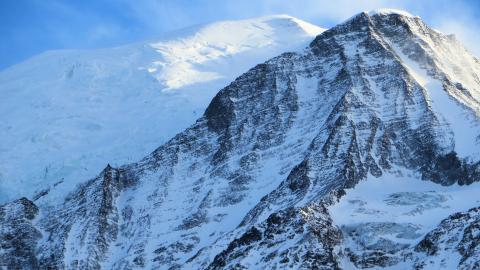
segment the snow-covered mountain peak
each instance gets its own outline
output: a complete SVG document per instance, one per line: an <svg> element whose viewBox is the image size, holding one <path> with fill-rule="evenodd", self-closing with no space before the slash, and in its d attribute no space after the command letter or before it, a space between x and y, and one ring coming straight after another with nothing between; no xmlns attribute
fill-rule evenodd
<svg viewBox="0 0 480 270"><path fill-rule="evenodd" d="M388 268L393 269L477 269L480 265L479 211L477 194L480 189L479 135L477 109L480 84L478 77L480 64L452 39L432 30L418 18L393 14L371 16L363 13L320 34L302 51L284 53L252 68L219 91L196 122L140 161L122 166L108 166L94 178L80 185L63 200L52 200L56 193L45 191L35 202L25 198L0 206L0 244L11 248L0 254L0 266L21 266L25 268L112 269L334 269Z"/></svg>
<svg viewBox="0 0 480 270"><path fill-rule="evenodd" d="M184 29L169 33L158 39L111 48L88 50L62 50L48 51L0 72L0 184L0 203L20 196L32 197L35 190L43 191L55 185L57 190L70 190L75 184L95 176L96 172L109 163L118 165L138 160L191 124L200 116L213 96L224 86L251 67L283 52L303 49L322 29L290 16L277 15L243 20L218 22Z"/></svg>
<svg viewBox="0 0 480 270"><path fill-rule="evenodd" d="M337 26L344 24L348 24L349 22L357 20L358 18L365 17L369 17L378 16L387 17L391 15L393 15L397 17L401 17L420 18L418 17L413 15L408 12L403 10L386 8L380 8L382 9L377 9L365 11L360 12L352 16L345 20Z"/></svg>
<svg viewBox="0 0 480 270"><path fill-rule="evenodd" d="M184 36L164 41L154 42L148 44L161 55L161 60L153 62L146 68L154 77L165 85L167 90L176 89L189 86L196 83L221 79L225 76L225 70L237 68L223 65L223 60L233 55L246 54L245 57L249 57L248 53L253 49L261 51L277 46L288 47L292 49L300 49L289 46L295 38L300 40L320 34L324 29L287 15L273 15L258 18L235 21L227 21L217 22L188 29L189 34L184 32ZM203 70L198 70L198 65L203 65Z"/></svg>
<svg viewBox="0 0 480 270"><path fill-rule="evenodd" d="M408 16L398 12L379 12L371 16L367 13L360 13L343 23L326 31L324 35L331 36L340 34L354 37L356 33L368 33L371 41L377 43L391 53L407 70L420 86L426 89L425 95L430 107L437 113L440 122L451 129L456 130L451 143L447 143L462 157L474 158L480 154L480 141L478 131L480 124L477 118L480 114L480 95L479 62L454 38L449 35L445 35L429 27L420 17ZM317 51L316 47L324 48L321 43L317 44L316 40L323 40L321 35L310 45ZM361 53L356 47L350 47L345 54ZM447 88L443 92L441 88Z"/></svg>

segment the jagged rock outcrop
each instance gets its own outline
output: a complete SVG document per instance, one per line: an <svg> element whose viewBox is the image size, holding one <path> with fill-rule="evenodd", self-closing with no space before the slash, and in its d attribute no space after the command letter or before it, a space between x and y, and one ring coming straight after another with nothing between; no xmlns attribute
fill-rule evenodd
<svg viewBox="0 0 480 270"><path fill-rule="evenodd" d="M423 178L443 185L470 184L479 180L479 160L475 153L480 147L475 143L466 148L455 124L441 107L446 104L466 112L470 120L478 124L480 97L479 63L451 38L429 28L418 17L389 13L362 13L320 35L303 52L283 54L251 69L218 93L202 117L191 127L176 136L140 162L117 168L107 167L98 177L83 184L62 203L48 207L43 201L48 194L39 199L40 217L31 225L42 231L43 236L30 258L44 268L63 269L266 269L340 269L345 256L337 253L336 246L342 243L345 231L338 229L327 210L349 188L353 188L368 176L378 177L395 168L403 168L419 172ZM384 259L385 252L380 248L354 267L389 266L400 262ZM464 254L474 254L468 243L475 237L472 226L470 235L461 249ZM1 223L2 228L13 225L14 218ZM480 130L471 129L474 134L468 134L474 142ZM465 219L465 226L475 225L470 219ZM465 261L476 259L469 255Z"/></svg>
<svg viewBox="0 0 480 270"><path fill-rule="evenodd" d="M452 265L458 269L480 269L480 208L477 207L464 212L454 214L442 221L437 228L427 234L423 240L415 247L415 251L421 254L416 260L415 269L439 268L442 264ZM456 254L460 255L457 259Z"/></svg>
<svg viewBox="0 0 480 270"><path fill-rule="evenodd" d="M40 231L34 226L33 221L37 216L39 210L33 202L25 198L21 198L8 204L0 205L0 267L7 269L38 269L39 265L37 257L36 246L37 242L42 235Z"/></svg>
<svg viewBox="0 0 480 270"><path fill-rule="evenodd" d="M341 238L341 232L334 225L324 204L320 203L315 203L298 209L294 208L288 208L272 214L260 224L250 227L241 237L230 242L227 248L217 255L206 269L245 269L259 267L274 269L340 269L336 259L334 248ZM251 258L257 258L252 264L245 263Z"/></svg>
<svg viewBox="0 0 480 270"><path fill-rule="evenodd" d="M38 222L39 227L44 231L45 237L38 245L37 256L39 263L39 268L48 269L99 269L112 242L116 239L119 232L119 221L121 213L117 210L117 200L123 189L129 185L129 180L125 173L108 165L97 178L93 179L78 187L77 191L67 196L64 203L48 210L49 214L41 217Z"/></svg>

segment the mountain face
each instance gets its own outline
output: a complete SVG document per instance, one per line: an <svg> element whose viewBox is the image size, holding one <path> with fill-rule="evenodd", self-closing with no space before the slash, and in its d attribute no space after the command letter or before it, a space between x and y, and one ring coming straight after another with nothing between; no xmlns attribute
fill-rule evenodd
<svg viewBox="0 0 480 270"><path fill-rule="evenodd" d="M139 160L160 145L195 122L218 90L251 67L285 51L303 49L323 29L286 15L277 15L247 20L219 22L185 29L166 35L160 39L113 48L94 50L67 50L46 52L25 62L0 72L0 178L0 203L23 196L33 197L54 185L60 199L77 184L93 177L108 163L119 165Z"/></svg>
<svg viewBox="0 0 480 270"><path fill-rule="evenodd" d="M1 267L33 269L357 269L370 268L409 269L477 269L480 265L479 211L480 167L479 117L480 113L480 62L472 56L451 36L444 35L428 27L420 18L388 9L357 15L319 35L301 52L285 53L249 70L219 92L196 123L177 135L140 161L119 167L108 166L96 177L80 185L62 201L53 203L47 190L34 201L24 198L2 205L0 211Z"/></svg>

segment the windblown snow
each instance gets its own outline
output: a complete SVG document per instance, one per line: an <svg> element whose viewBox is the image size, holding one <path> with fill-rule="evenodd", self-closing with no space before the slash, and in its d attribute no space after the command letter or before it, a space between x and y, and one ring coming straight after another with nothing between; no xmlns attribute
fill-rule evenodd
<svg viewBox="0 0 480 270"><path fill-rule="evenodd" d="M139 43L109 49L48 51L29 60L0 72L0 180L0 202L22 196L33 196L49 186L55 186L60 195L71 189L75 184L93 177L108 163L119 165L138 160L191 124L199 117L218 90L251 67L285 51L301 49L324 29L286 15L276 15L237 21L225 21L186 29L168 34L159 40Z"/></svg>

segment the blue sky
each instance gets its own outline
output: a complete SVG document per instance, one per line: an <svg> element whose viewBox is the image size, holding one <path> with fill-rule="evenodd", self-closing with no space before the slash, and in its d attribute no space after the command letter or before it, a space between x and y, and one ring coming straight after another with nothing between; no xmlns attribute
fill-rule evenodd
<svg viewBox="0 0 480 270"><path fill-rule="evenodd" d="M274 14L288 14L327 28L336 24L361 11L384 7L404 9L415 15L419 15L433 27L447 33L454 33L475 55L480 56L480 0L406 0L402 1L386 0L369 1L365 0L245 0L152 0L1 0L0 5L0 70L46 50L72 48L94 48L114 46L136 41L158 37L161 33L193 25L228 19L239 19Z"/></svg>

